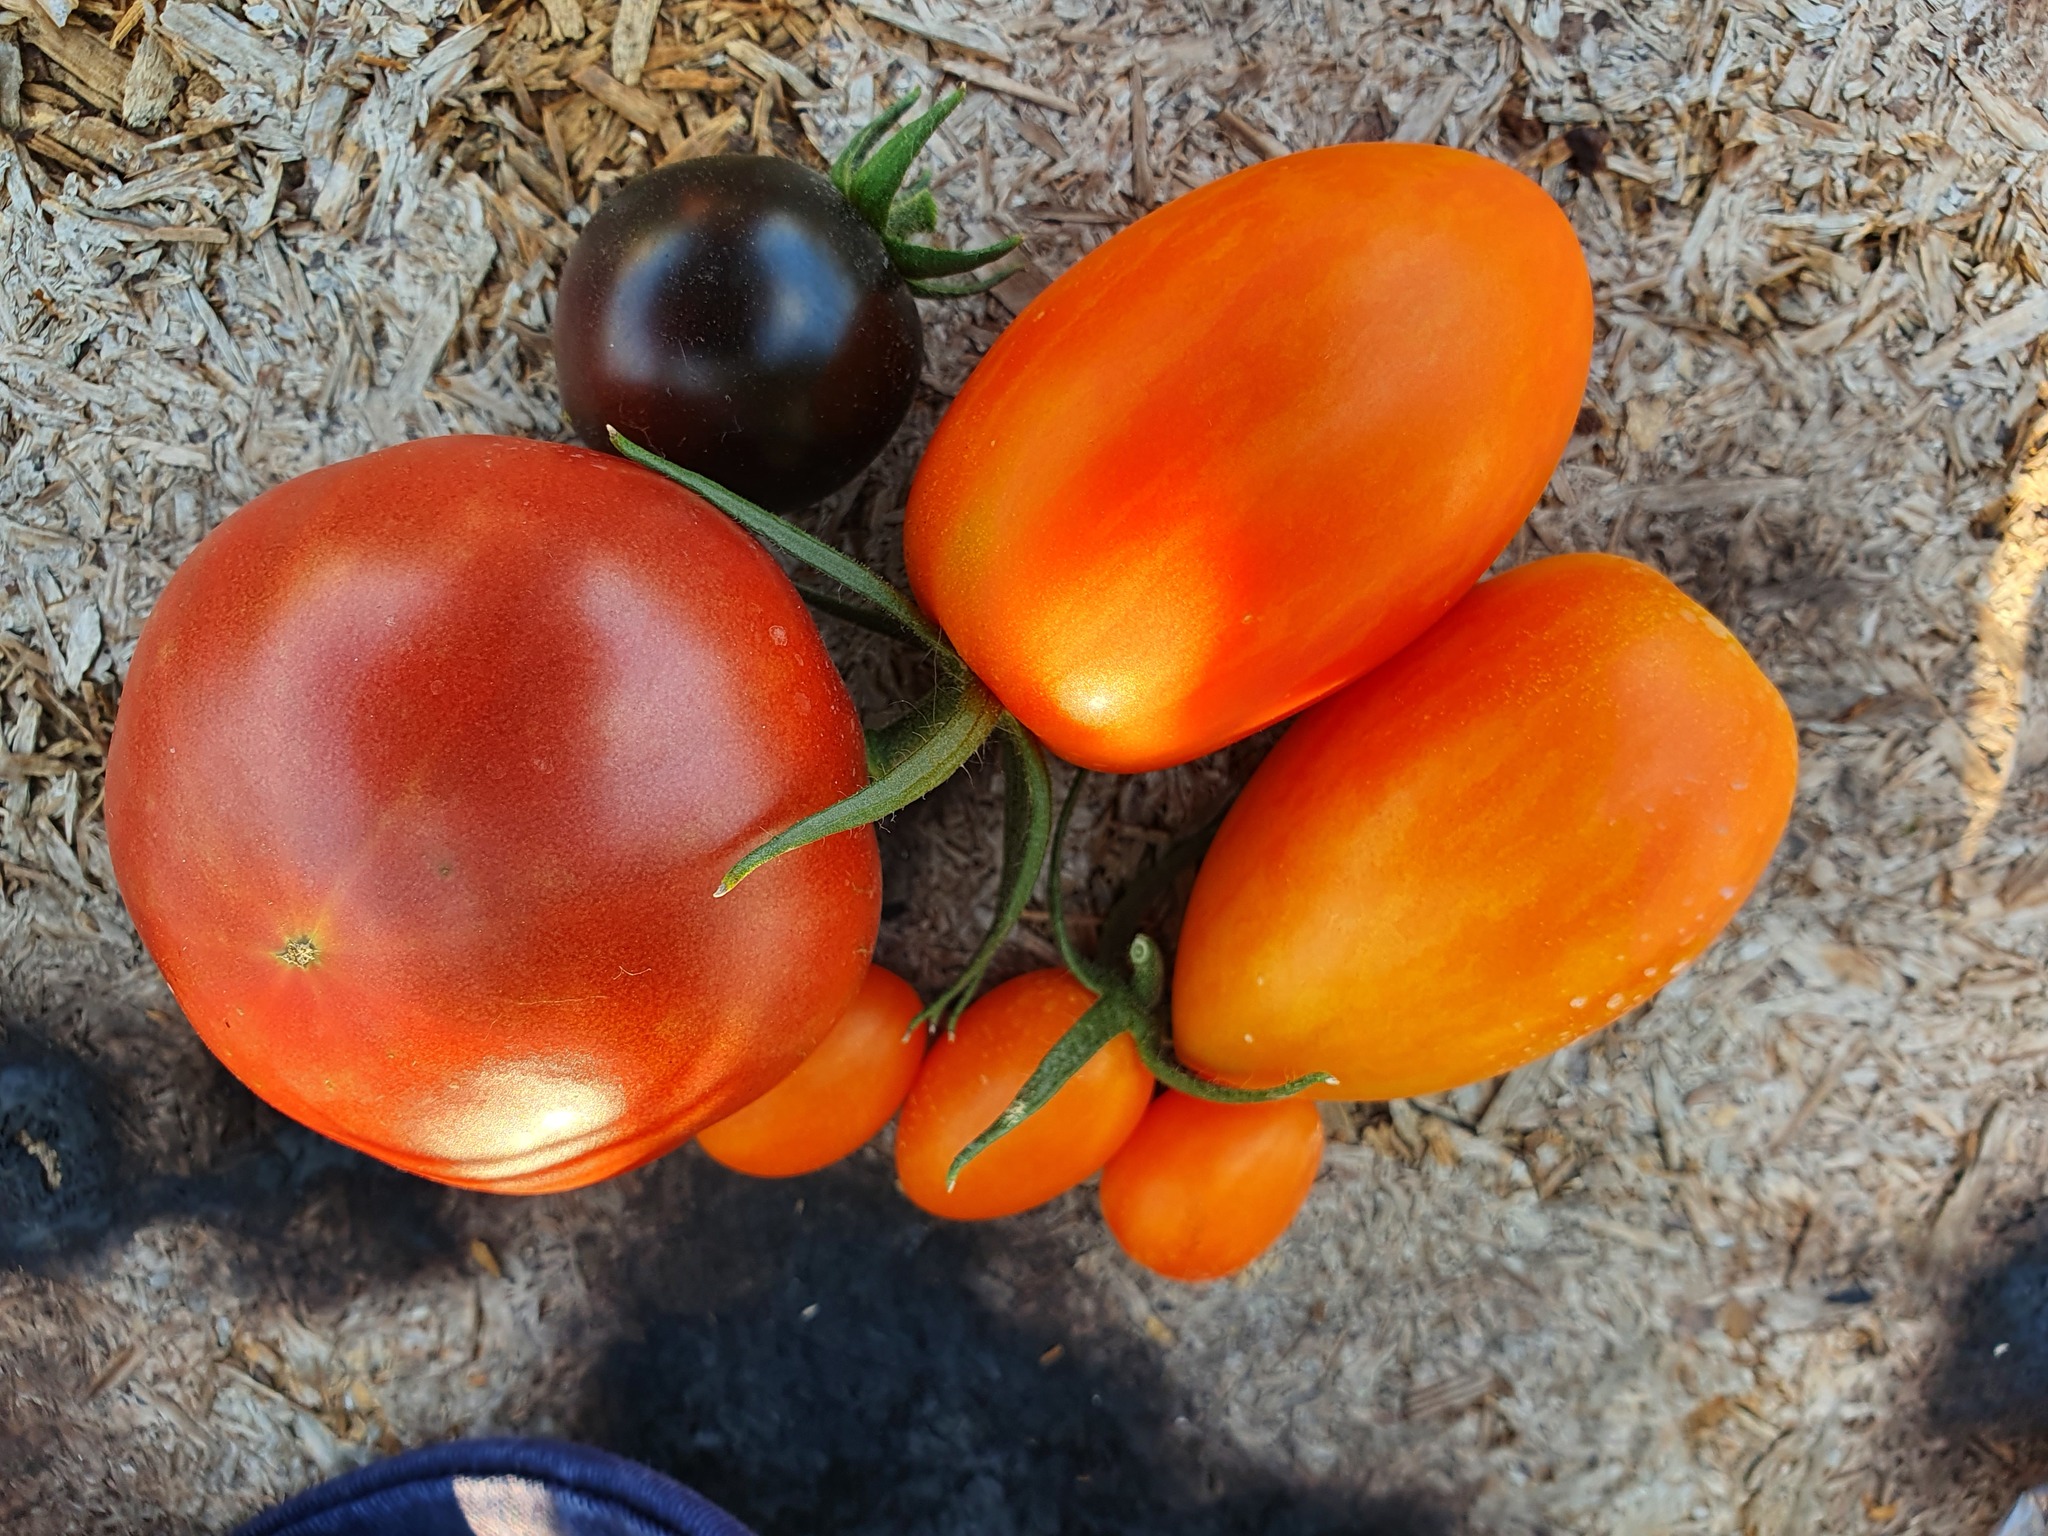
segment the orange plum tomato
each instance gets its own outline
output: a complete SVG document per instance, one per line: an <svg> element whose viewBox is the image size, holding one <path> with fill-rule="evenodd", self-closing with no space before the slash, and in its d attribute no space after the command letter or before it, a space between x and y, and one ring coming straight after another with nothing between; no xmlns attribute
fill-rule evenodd
<svg viewBox="0 0 2048 1536"><path fill-rule="evenodd" d="M1471 152L1377 142L1308 150L1239 170L1178 198L1098 246L1030 303L990 349L947 410L912 482L903 540L913 591L979 676L1057 754L1082 767L1125 774L1185 762L1290 716L1376 666L1426 629L1480 577L1537 501L1573 429L1588 372L1593 326L1590 283L1580 247L1563 213L1528 176Z"/></svg>
<svg viewBox="0 0 2048 1536"><path fill-rule="evenodd" d="M1114 1036L1037 1113L978 1155L948 1192L945 1175L954 1158L999 1117L1055 1042L1095 1001L1094 995L1063 970L1045 969L1022 975L991 990L962 1014L952 1038L940 1038L931 1048L897 1120L895 1167L906 1197L931 1214L965 1221L1012 1215L1049 1201L1096 1173L1138 1125L1155 1085L1129 1035Z"/></svg>
<svg viewBox="0 0 2048 1536"><path fill-rule="evenodd" d="M726 869L755 844L866 783L861 723L796 590L761 546L693 494L621 459L563 445L475 436L414 442L303 475L260 495L213 530L173 576L142 634L126 681L106 770L106 816L113 866L140 933L192 1025L226 1066L268 1103L322 1134L424 1177L485 1190L532 1192L573 1188L646 1162L757 1097L803 1061L859 989L877 928L881 873L871 832L845 833L773 861L721 900L711 895Z"/></svg>
<svg viewBox="0 0 2048 1536"><path fill-rule="evenodd" d="M894 973L875 965L840 1020L795 1071L744 1108L698 1133L698 1143L714 1160L741 1173L770 1178L795 1176L820 1169L857 1151L891 1119L909 1091L925 1052L926 1029L910 1027L922 1004L914 989Z"/></svg>
<svg viewBox="0 0 2048 1536"><path fill-rule="evenodd" d="M1136 1262L1168 1278L1193 1282L1221 1278L1244 1268L1280 1238L1308 1196L1323 1156L1324 1130L1316 1105L1300 1099L1244 1104L1215 1103L1168 1090L1154 1101L1132 1136L1104 1167L1098 1190L1105 1221L1122 1249Z"/></svg>
<svg viewBox="0 0 2048 1536"><path fill-rule="evenodd" d="M1787 821L1797 774L1797 735L1783 700L1734 636L1708 612L1647 565L1586 553L1539 560L1482 584L1416 645L1297 721L1246 784L1200 869L1187 912L1173 982L1174 1044L1190 1067L1230 1083L1273 1083L1313 1070L1336 1076L1320 1097L1373 1101L1441 1091L1503 1072L1557 1049L1642 1003L1679 973L1729 922L1764 872Z"/></svg>

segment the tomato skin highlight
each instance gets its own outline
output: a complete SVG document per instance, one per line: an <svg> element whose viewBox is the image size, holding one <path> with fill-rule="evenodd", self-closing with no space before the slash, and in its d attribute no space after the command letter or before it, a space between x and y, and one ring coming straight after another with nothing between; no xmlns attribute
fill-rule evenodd
<svg viewBox="0 0 2048 1536"><path fill-rule="evenodd" d="M138 929L195 1029L230 1070L270 1104L323 1134L429 1179L509 1193L573 1188L647 1161L767 1090L828 1031L865 975L878 920L881 872L872 833L843 834L768 865L722 900L711 894L726 867L764 837L866 782L860 721L799 597L765 550L692 494L617 458L559 444L463 436L412 443L298 477L258 497L213 530L169 583L135 650L108 758L105 814L115 870Z"/></svg>
<svg viewBox="0 0 2048 1536"><path fill-rule="evenodd" d="M1437 620L1487 568L1537 501L1569 437L1582 397L1592 345L1591 286L1575 234L1553 201L1521 173L1468 152L1420 145L1363 144L1294 153L1223 177L1153 212L1090 253L1034 300L993 345L946 412L914 478L903 536L913 590L981 678L1057 755L1086 768L1125 774L1186 762L1300 710L1379 664Z"/></svg>
<svg viewBox="0 0 2048 1536"><path fill-rule="evenodd" d="M1180 941L1173 987L1174 1041L1183 1061L1223 1081L1262 1083L1317 1069L1337 1076L1317 1097L1371 1101L1447 1090L1527 1063L1605 1024L1658 991L1726 926L1765 871L1788 817L1798 771L1796 730L1780 695L1727 629L1655 570L1614 556L1586 554L1541 559L1484 583L1410 650L1298 720L1259 767L1225 820L1196 880Z"/></svg>
<svg viewBox="0 0 2048 1536"><path fill-rule="evenodd" d="M852 1003L810 1055L788 1076L746 1107L698 1133L698 1143L712 1159L736 1171L758 1177L783 1178L815 1171L848 1156L872 1139L896 1112L909 1091L925 1053L926 1030L909 1028L922 1004L915 990L895 973L873 965Z"/></svg>
<svg viewBox="0 0 2048 1536"><path fill-rule="evenodd" d="M1065 970L1043 969L1014 978L983 995L960 1017L954 1035L934 1042L898 1117L895 1166L904 1195L930 1214L961 1220L989 1219L1018 1213L1049 1201L1095 1174L1139 1124L1155 1085L1129 1035L1116 1035L1030 1119L979 1154L948 1192L945 1177L952 1160L1006 1108L1048 1050L1096 999Z"/></svg>
<svg viewBox="0 0 2048 1536"><path fill-rule="evenodd" d="M1170 1279L1192 1282L1219 1279L1244 1268L1280 1238L1307 1198L1324 1155L1324 1129L1315 1104L1299 1099L1237 1105L1208 1102L1168 1089L1153 1102L1135 1132L1104 1168L1098 1190L1104 1217L1117 1242L1134 1261Z"/></svg>

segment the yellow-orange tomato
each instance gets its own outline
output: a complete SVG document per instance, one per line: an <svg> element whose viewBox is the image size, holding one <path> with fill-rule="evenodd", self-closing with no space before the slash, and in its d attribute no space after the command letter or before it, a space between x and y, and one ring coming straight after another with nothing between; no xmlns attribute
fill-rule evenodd
<svg viewBox="0 0 2048 1536"><path fill-rule="evenodd" d="M1133 1131L1150 1101L1154 1083L1128 1034L1113 1038L1034 1115L976 1157L949 1192L944 1186L951 1161L1005 1109L1054 1043L1095 1001L1095 996L1063 970L1049 969L1024 974L990 991L961 1016L954 1035L934 1043L902 1108L895 1137L898 1180L909 1199L930 1213L956 1219L984 1219L1014 1214L1051 1200L1096 1173Z"/></svg>
<svg viewBox="0 0 2048 1536"><path fill-rule="evenodd" d="M1262 764L1225 820L1196 880L1179 949L1173 994L1175 1046L1188 1065L1228 1082L1273 1082L1316 1069L1338 1078L1321 1097L1376 1100L1444 1090L1516 1067L1597 1028L1649 997L1695 957L1730 920L1761 875L1786 824L1797 775L1796 731L1783 701L1729 630L1662 576L1641 564L1606 555L1567 555L1535 562L1481 585L1409 651L1303 717Z"/></svg>
<svg viewBox="0 0 2048 1536"><path fill-rule="evenodd" d="M1091 769L1132 773L1190 760L1298 711L1382 662L1441 616L1485 570L1541 495L1582 402L1592 340L1591 285L1572 228L1542 188L1513 169L1464 151L1403 143L1313 149L1238 171L1175 200L1098 247L1037 297L994 344L949 408L916 472L903 537L914 592L1001 701L1063 758Z"/></svg>
<svg viewBox="0 0 2048 1536"><path fill-rule="evenodd" d="M1103 1169L1099 1192L1105 1221L1123 1250L1138 1263L1168 1278L1191 1282L1221 1278L1243 1268L1280 1238L1306 1199L1321 1162L1325 1134L1315 1104L1296 1099L1250 1104L1220 1104L1169 1091L1154 1101L1134 1134Z"/></svg>
<svg viewBox="0 0 2048 1536"><path fill-rule="evenodd" d="M924 1054L926 1031L908 1028L922 1005L913 987L892 972L873 965L852 1003L813 1052L787 1077L743 1109L699 1133L698 1142L713 1159L737 1171L761 1177L790 1177L823 1168L860 1148L886 1124L908 1093Z"/></svg>

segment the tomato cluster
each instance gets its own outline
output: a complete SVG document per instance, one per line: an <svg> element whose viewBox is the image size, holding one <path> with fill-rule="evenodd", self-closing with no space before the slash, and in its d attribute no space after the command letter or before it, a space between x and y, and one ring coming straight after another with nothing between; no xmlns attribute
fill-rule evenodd
<svg viewBox="0 0 2048 1536"><path fill-rule="evenodd" d="M736 1171L786 1178L848 1156L890 1122L904 1195L941 1218L1001 1218L1097 1176L1106 1225L1137 1262L1184 1281L1236 1273L1277 1239L1309 1194L1323 1153L1318 1098L1384 1099L1436 1092L1513 1069L1633 1009L1690 964L1750 895L1786 823L1797 770L1793 724L1773 687L1724 626L1654 570L1610 555L1559 555L1480 582L1543 490L1572 429L1591 354L1592 293L1571 227L1533 181L1473 153L1404 144L1345 145L1271 160L1187 194L1101 245L1026 307L953 400L915 474L903 540L914 597L760 507L811 500L858 471L902 418L920 354L915 305L1015 243L959 253L921 242L937 210L908 165L958 97L909 120L899 101L823 176L786 164L695 162L628 188L593 221L566 274L555 328L565 399L579 431L625 456L484 437L411 444L287 482L230 517L176 574L138 644L108 763L106 809L113 860L140 933L208 1046L264 1098L324 1133L436 1180L514 1192L568 1188L638 1165L689 1138ZM1048 887L1062 965L981 986L1061 839L1084 771L1130 773L1179 764L1294 716L1206 846L1170 971L1134 889L1083 953ZM930 1002L871 961L881 893L873 822L928 791L992 739L1003 752L1007 812L997 920L960 977ZM939 682L895 721L864 733L805 601L927 651ZM802 593L745 529L840 587ZM1048 747L1078 770L1055 829Z"/></svg>

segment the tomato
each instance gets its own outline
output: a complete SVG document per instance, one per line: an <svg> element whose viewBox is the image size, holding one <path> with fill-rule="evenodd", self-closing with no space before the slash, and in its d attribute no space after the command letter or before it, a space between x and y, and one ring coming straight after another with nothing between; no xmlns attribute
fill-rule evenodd
<svg viewBox="0 0 2048 1536"><path fill-rule="evenodd" d="M912 483L903 538L913 590L978 675L1058 755L1087 768L1129 773L1185 762L1296 712L1374 667L1428 627L1482 574L1538 499L1573 428L1593 339L1590 280L1568 221L1536 184L1512 169L1463 151L1402 143L1315 149L1246 168L1177 199L1099 246L1039 296L993 345L945 414Z"/></svg>
<svg viewBox="0 0 2048 1536"><path fill-rule="evenodd" d="M1541 559L1481 585L1409 651L1301 718L1264 760L1223 822L1190 896L1173 979L1174 1046L1187 1065L1226 1082L1276 1081L1314 1069L1337 1077L1319 1096L1372 1101L1444 1090L1506 1071L1596 1029L1656 993L1725 927L1764 871L1787 820L1797 774L1796 731L1781 697L1728 630L1656 571L1606 554Z"/></svg>
<svg viewBox="0 0 2048 1536"><path fill-rule="evenodd" d="M785 510L819 500L863 470L888 442L907 413L923 367L922 329L913 293L941 297L953 291L928 279L972 270L1011 249L1014 239L973 253L909 244L901 235L932 230L937 210L928 189L898 193L911 156L961 98L955 93L897 132L898 156L886 144L867 162L864 149L911 104L906 97L863 133L831 178L789 159L721 155L675 163L629 182L598 209L576 244L562 274L552 332L564 405L579 434L595 447L608 445L608 428L767 507Z"/></svg>
<svg viewBox="0 0 2048 1536"><path fill-rule="evenodd" d="M1103 1169L1099 1193L1105 1221L1121 1247L1135 1261L1170 1279L1210 1281L1239 1271L1271 1246L1287 1228L1310 1192L1323 1156L1324 1132L1316 1105L1299 1099L1249 1104L1212 1103L1170 1090L1155 1100L1134 1133Z"/></svg>
<svg viewBox="0 0 2048 1536"><path fill-rule="evenodd" d="M820 499L867 466L895 432L911 403L923 365L921 326L914 299L889 261L880 238L821 174L790 160L753 156L721 156L682 162L644 176L614 193L586 227L562 273L553 333L564 406L583 440L603 447L608 427L767 506L785 510Z"/></svg>
<svg viewBox="0 0 2048 1536"><path fill-rule="evenodd" d="M846 833L773 862L721 900L711 896L727 866L755 842L865 783L861 725L800 598L771 557L726 518L687 492L618 458L562 445L464 436L412 443L298 477L256 498L213 531L173 577L140 636L106 766L106 820L115 870L139 931L194 1027L219 1058L262 1098L320 1133L432 1179L504 1192L569 1189L647 1161L756 1097L795 1068L860 987L879 918L880 866L871 832Z"/></svg>
<svg viewBox="0 0 2048 1536"><path fill-rule="evenodd" d="M985 1219L1018 1213L1051 1200L1096 1173L1131 1133L1146 1109L1155 1083L1128 1034L1113 1037L1036 1113L969 1163L950 1192L945 1188L947 1169L958 1154L998 1118L1053 1044L1095 1002L1095 996L1064 970L1044 969L1016 977L985 994L963 1013L951 1038L941 1037L930 1050L898 1118L896 1148L897 1176L906 1196L929 1213L956 1219Z"/></svg>
<svg viewBox="0 0 2048 1536"><path fill-rule="evenodd" d="M922 1004L915 990L894 973L875 965L840 1020L795 1071L744 1108L698 1133L698 1142L714 1160L737 1171L761 1177L789 1177L820 1169L858 1150L890 1120L909 1091L925 1052L926 1029L910 1027Z"/></svg>

